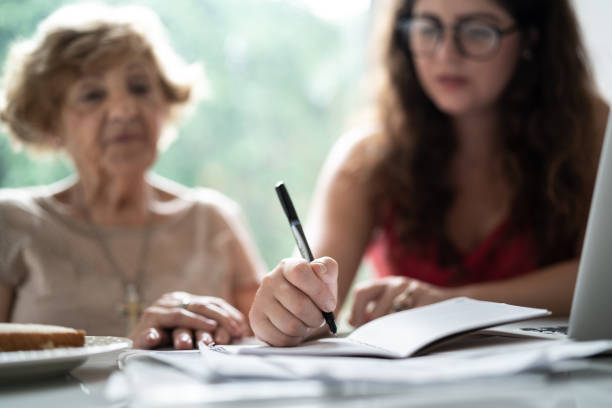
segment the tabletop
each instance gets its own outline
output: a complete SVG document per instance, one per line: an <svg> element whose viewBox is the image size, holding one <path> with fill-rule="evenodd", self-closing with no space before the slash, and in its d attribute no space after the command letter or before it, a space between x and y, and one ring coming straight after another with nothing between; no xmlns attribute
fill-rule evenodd
<svg viewBox="0 0 612 408"><path fill-rule="evenodd" d="M122 400L110 400L107 393L109 378L120 371L117 364L119 351L91 357L69 373L53 378L25 381L0 385L0 407L125 407L206 406L251 407L290 406L341 407L369 406L386 407L414 407L585 407L612 406L612 355L567 361L555 366L553 370L529 372L514 375L418 385L355 383L340 383L330 384L320 381L234 381L216 384L206 384L159 363L160 377L158 382L142 392Z"/></svg>

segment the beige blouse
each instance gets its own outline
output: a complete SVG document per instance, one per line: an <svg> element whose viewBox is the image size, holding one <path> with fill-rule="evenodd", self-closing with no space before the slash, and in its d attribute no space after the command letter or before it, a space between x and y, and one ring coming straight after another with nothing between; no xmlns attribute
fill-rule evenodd
<svg viewBox="0 0 612 408"><path fill-rule="evenodd" d="M138 284L143 305L149 305L165 293L177 290L185 291L195 294L221 297L232 303L232 295L236 289L257 284L264 266L241 219L239 207L232 201L218 192L205 188L191 189L183 188L173 192L190 204L163 222L147 228L121 228L99 227L95 230L88 224L69 217L62 211L62 205L52 197L52 187L0 190L0 283L14 288L14 300L9 321L22 323L26 322L62 325L86 330L88 335L126 336L127 318L121 307L125 302L125 278L119 275L105 254L99 238L103 239L128 281L134 280L146 235L149 234L149 246Z"/></svg>

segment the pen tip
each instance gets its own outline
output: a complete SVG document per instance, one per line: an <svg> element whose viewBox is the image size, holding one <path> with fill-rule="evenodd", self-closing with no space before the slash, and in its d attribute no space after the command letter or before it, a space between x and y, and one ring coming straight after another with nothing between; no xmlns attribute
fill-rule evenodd
<svg viewBox="0 0 612 408"><path fill-rule="evenodd" d="M327 324L330 330L333 334L336 334L337 332L337 327L332 313L325 313L324 316Z"/></svg>

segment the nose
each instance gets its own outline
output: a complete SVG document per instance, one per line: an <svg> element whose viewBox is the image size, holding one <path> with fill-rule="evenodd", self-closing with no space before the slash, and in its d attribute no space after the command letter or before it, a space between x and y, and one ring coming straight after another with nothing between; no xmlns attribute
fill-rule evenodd
<svg viewBox="0 0 612 408"><path fill-rule="evenodd" d="M109 102L108 117L112 120L122 120L129 119L135 116L137 112L137 106L135 101L133 97L126 93L121 93L110 99Z"/></svg>
<svg viewBox="0 0 612 408"><path fill-rule="evenodd" d="M445 30L442 35L439 43L437 49L437 55L441 60L448 61L455 61L461 58L462 55L458 47L457 40L453 34L453 33L448 30Z"/></svg>

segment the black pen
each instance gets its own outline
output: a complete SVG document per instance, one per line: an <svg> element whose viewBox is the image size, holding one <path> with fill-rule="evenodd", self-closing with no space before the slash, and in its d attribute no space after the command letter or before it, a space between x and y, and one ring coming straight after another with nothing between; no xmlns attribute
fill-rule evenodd
<svg viewBox="0 0 612 408"><path fill-rule="evenodd" d="M308 244L300 222L288 192L283 182L282 181L277 183L275 189L281 204L289 222L292 232L300 253L305 260L312 262L314 258ZM337 329L333 313L321 311L331 332L335 334Z"/></svg>

